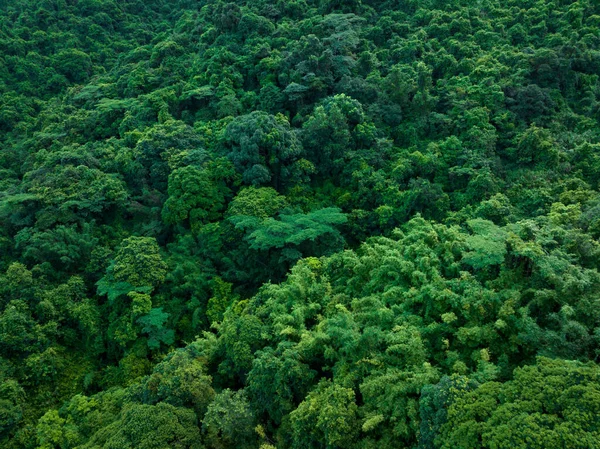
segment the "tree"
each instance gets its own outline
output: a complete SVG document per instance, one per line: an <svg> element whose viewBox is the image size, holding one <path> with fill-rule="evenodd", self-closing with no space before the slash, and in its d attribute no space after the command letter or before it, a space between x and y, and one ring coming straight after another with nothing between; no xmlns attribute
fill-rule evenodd
<svg viewBox="0 0 600 449"><path fill-rule="evenodd" d="M12 300L3 307L0 316L0 354L4 357L8 357L27 354L38 347L43 337L41 326L33 319L30 308L26 302L22 300Z"/></svg>
<svg viewBox="0 0 600 449"><path fill-rule="evenodd" d="M13 432L23 418L23 404L25 397L25 391L18 382L13 379L6 378L4 374L0 372L0 441L7 439Z"/></svg>
<svg viewBox="0 0 600 449"><path fill-rule="evenodd" d="M208 156L202 154L202 142L195 130L181 121L169 119L160 124L155 124L147 129L144 133L135 133L135 146L131 154L135 157L134 172L129 174L128 180L130 184L140 190L147 186L162 192L166 192L169 172L175 167L178 160L193 159L200 163L204 162ZM193 152L195 157L190 157Z"/></svg>
<svg viewBox="0 0 600 449"><path fill-rule="evenodd" d="M448 408L448 421L442 427L436 442L441 448L460 447L485 448L503 448L525 447L532 448L565 447L573 448L598 447L598 411L600 407L598 381L599 371L596 365L576 362L538 358L536 365L515 369L514 380L504 383L488 382L471 391L463 390Z"/></svg>
<svg viewBox="0 0 600 449"><path fill-rule="evenodd" d="M339 231L333 226L345 223L347 218L336 208L326 208L306 214L295 214L291 215L279 214L280 221L269 217L261 223L253 217L238 216L232 219L238 228L247 229L252 231L247 237L253 249L260 250L267 250L271 248L283 248L286 244L299 245L307 241L315 242L319 238L326 235L333 240L332 248L338 246L341 238Z"/></svg>
<svg viewBox="0 0 600 449"><path fill-rule="evenodd" d="M138 395L139 399L144 403L153 404L165 402L176 407L193 408L197 416L202 419L214 397L215 393L211 385L212 378L206 374L206 367L201 361L197 352L192 348L182 348L171 353L161 362L154 367L152 374L142 381Z"/></svg>
<svg viewBox="0 0 600 449"><path fill-rule="evenodd" d="M549 93L548 90L540 88L537 84L531 84L522 87L507 89L508 98L507 102L513 111L524 119L528 123L540 117L549 115L556 106L556 105ZM519 24L512 27L511 30L515 29Z"/></svg>
<svg viewBox="0 0 600 449"><path fill-rule="evenodd" d="M52 263L56 270L73 271L76 267L84 265L89 260L93 248L97 243L98 239L93 236L93 227L86 223L81 229L76 225L59 225L54 228L41 231L31 228L26 228L20 231L15 238L18 248L23 248L23 256L26 261L40 264L46 262Z"/></svg>
<svg viewBox="0 0 600 449"><path fill-rule="evenodd" d="M532 125L521 135L518 141L515 154L519 163L529 164L534 163L542 164L546 166L550 166L558 162L560 154L550 133L547 129L542 128Z"/></svg>
<svg viewBox="0 0 600 449"><path fill-rule="evenodd" d="M302 256L328 254L343 248L344 240L336 226L343 224L347 221L346 215L336 208L325 208L305 214L280 214L277 220L271 217L261 220L257 217L247 216L234 216L229 218L237 228L246 231L244 239L249 243L252 250L270 253L273 249L279 257L275 263L287 265L296 261Z"/></svg>
<svg viewBox="0 0 600 449"><path fill-rule="evenodd" d="M115 207L122 207L128 195L123 183L115 174L106 173L96 168L91 168L84 165L75 166L68 164L53 167L52 172L47 174L48 168L44 167L31 171L26 174L24 185L27 192L36 196L38 200L43 206L36 220L43 228L58 222L64 223L74 221L76 217L86 217L90 215L99 214Z"/></svg>
<svg viewBox="0 0 600 449"><path fill-rule="evenodd" d="M365 122L365 115L361 104L343 93L324 100L322 104L316 107L310 116L303 125L302 136L302 141L307 152L308 159L314 164L321 176L339 175L352 154L352 150L356 150L359 143L357 133L359 126Z"/></svg>
<svg viewBox="0 0 600 449"><path fill-rule="evenodd" d="M449 208L449 197L443 190L441 185L422 178L416 178L409 181L409 189L403 192L402 198L403 206L405 213L405 217L409 216L417 212L422 213L428 218L441 219Z"/></svg>
<svg viewBox="0 0 600 449"><path fill-rule="evenodd" d="M287 206L287 202L286 197L277 193L277 191L269 187L256 187L252 186L241 189L228 205L227 215L231 217L238 216L248 216L263 219L274 216Z"/></svg>
<svg viewBox="0 0 600 449"><path fill-rule="evenodd" d="M155 350L160 348L161 343L168 345L173 344L175 335L173 330L165 327L165 324L169 316L168 313L163 312L162 308L153 308L148 313L148 314L137 319L137 321L142 327L140 332L148 334L148 348Z"/></svg>
<svg viewBox="0 0 600 449"><path fill-rule="evenodd" d="M206 316L212 325L219 323L223 320L225 312L232 303L236 302L238 298L232 294L232 284L225 282L219 277L215 277L212 281L212 286L213 296L208 301L206 309Z"/></svg>
<svg viewBox="0 0 600 449"><path fill-rule="evenodd" d="M153 448L162 449L202 449L201 439L196 417L193 411L177 407L164 403L159 403L155 405L131 404L122 410L118 419L95 433L88 443L81 447L90 449L98 447L105 449L149 449Z"/></svg>
<svg viewBox="0 0 600 449"><path fill-rule="evenodd" d="M297 449L303 448L312 449L324 448L329 449L339 449L352 447L357 439L359 429L358 408L355 402L355 394L352 390L327 381L322 381L290 415L290 424L292 432L292 448Z"/></svg>
<svg viewBox="0 0 600 449"><path fill-rule="evenodd" d="M140 237L132 236L123 240L116 253L113 264L109 269L109 274L116 282L125 282L135 287L139 287L148 286L155 287L164 280L167 271L167 267L160 254L160 250L155 239L147 237Z"/></svg>
<svg viewBox="0 0 600 449"><path fill-rule="evenodd" d="M295 409L306 395L317 373L302 361L302 354L290 341L279 345L276 350L269 347L256 353L251 370L248 376L248 393L252 404L260 413L266 413L276 426L281 425L283 418Z"/></svg>
<svg viewBox="0 0 600 449"><path fill-rule="evenodd" d="M506 244L507 235L505 231L496 226L491 222L484 220L477 219L468 221L468 224L473 231L475 235L468 237L466 241L470 251L463 253L463 262L471 266L476 269L483 269L489 266L502 264L507 253Z"/></svg>
<svg viewBox="0 0 600 449"><path fill-rule="evenodd" d="M216 449L253 448L258 437L254 430L255 426L255 418L253 414L244 391L242 390L235 392L229 389L226 389L218 394L209 406L202 424L202 430L205 437L205 441L209 448Z"/></svg>
<svg viewBox="0 0 600 449"><path fill-rule="evenodd" d="M45 414L39 421L37 428L37 441L41 449L54 449L63 445L64 441L64 432L62 428L65 423L65 419L61 418L56 410L51 410Z"/></svg>
<svg viewBox="0 0 600 449"><path fill-rule="evenodd" d="M78 83L85 81L92 74L92 62L90 56L81 50L73 49L65 49L60 52L53 58L54 62L53 66L55 67L58 72L66 76L70 81Z"/></svg>
<svg viewBox="0 0 600 449"><path fill-rule="evenodd" d="M263 112L255 111L250 114L237 117L225 129L223 145L228 157L242 176L243 182L248 185L262 185L269 184L279 191L290 185L299 174L295 164L301 157L303 152L301 144L286 118L281 115L273 116Z"/></svg>
<svg viewBox="0 0 600 449"><path fill-rule="evenodd" d="M188 222L193 230L197 230L206 223L217 220L225 206L230 190L225 182L233 178L233 171L224 160L209 164L202 169L192 166L187 166L174 170L169 176L168 198L163 207L162 214L163 219L166 223L173 224L184 222Z"/></svg>
<svg viewBox="0 0 600 449"><path fill-rule="evenodd" d="M137 338L139 331L148 334L148 345L150 349L158 349L161 343L172 344L174 340L174 331L163 327L169 314L162 312L162 308L152 308L152 300L149 294L164 280L167 272L167 266L161 257L159 248L155 239L146 237L138 237L132 236L123 240L116 253L112 264L107 268L105 276L97 282L97 290L100 295L107 295L108 299L109 323L107 330L108 336L122 347L127 346Z"/></svg>
<svg viewBox="0 0 600 449"><path fill-rule="evenodd" d="M447 423L448 409L458 395L459 398L466 391L471 390L477 386L476 382L465 377L465 376L454 375L451 377L447 376L443 376L437 384L424 386L421 393L420 406L420 412L421 422L418 449L434 449L438 446L436 442L441 426Z"/></svg>

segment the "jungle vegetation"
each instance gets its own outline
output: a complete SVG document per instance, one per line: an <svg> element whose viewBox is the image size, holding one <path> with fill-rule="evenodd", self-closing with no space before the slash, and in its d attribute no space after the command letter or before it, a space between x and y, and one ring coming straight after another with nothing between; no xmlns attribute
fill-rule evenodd
<svg viewBox="0 0 600 449"><path fill-rule="evenodd" d="M0 0L0 447L7 449L595 449L600 443L600 3L591 0Z"/></svg>

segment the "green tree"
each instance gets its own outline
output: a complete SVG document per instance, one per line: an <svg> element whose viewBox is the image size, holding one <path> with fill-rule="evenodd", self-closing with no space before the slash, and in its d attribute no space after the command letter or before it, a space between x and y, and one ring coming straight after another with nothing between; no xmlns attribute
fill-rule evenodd
<svg viewBox="0 0 600 449"><path fill-rule="evenodd" d="M142 327L141 332L148 335L148 347L154 350L159 349L161 344L169 345L173 344L175 335L173 330L165 327L169 314L162 311L162 308L153 308L145 315L137 319L137 321Z"/></svg>
<svg viewBox="0 0 600 449"><path fill-rule="evenodd" d="M476 269L482 269L494 265L499 265L503 263L507 252L506 245L507 236L506 232L495 225L491 222L478 219L468 221L469 227L473 230L474 235L467 238L466 243L470 250L464 253L462 261Z"/></svg>
<svg viewBox="0 0 600 449"><path fill-rule="evenodd" d="M318 171L322 176L339 175L359 144L358 133L365 120L365 116L361 103L343 94L341 94L324 100L322 105L318 105L303 125L302 139L308 158L315 166Z"/></svg>
<svg viewBox="0 0 600 449"><path fill-rule="evenodd" d="M315 371L302 361L302 353L290 342L280 344L276 350L269 347L256 353L251 370L248 376L248 393L253 404L259 412L266 413L275 425L280 425L284 417L295 409L306 395L316 375Z"/></svg>
<svg viewBox="0 0 600 449"><path fill-rule="evenodd" d="M260 250L267 250L271 248L282 248L286 245L299 245L307 241L315 242L319 238L325 235L332 240L331 247L339 247L341 236L339 232L334 226L345 223L347 218L336 208L327 208L304 214L296 214L290 215L280 214L279 221L269 217L261 223L254 217L239 216L232 219L238 228L252 230L247 237L253 249Z"/></svg>
<svg viewBox="0 0 600 449"><path fill-rule="evenodd" d="M187 221L193 230L197 230L204 224L218 219L226 204L226 200L230 193L230 190L225 183L233 177L233 171L226 164L209 164L204 170L193 166L187 166L174 170L169 176L168 198L163 207L162 214L163 219L166 223L173 224Z"/></svg>
<svg viewBox="0 0 600 449"><path fill-rule="evenodd" d="M99 240L93 235L93 227L87 223L81 229L76 225L65 226L60 224L54 228L41 231L30 228L23 229L15 237L17 248L23 248L23 258L28 262L39 263L50 262L56 270L73 271L77 266L85 265L90 258L92 250Z"/></svg>
<svg viewBox="0 0 600 449"><path fill-rule="evenodd" d="M269 187L254 187L252 186L241 189L228 205L227 215L232 217L235 216L248 216L263 219L274 216L287 206L287 202L286 197L277 193L277 191Z"/></svg>
<svg viewBox="0 0 600 449"><path fill-rule="evenodd" d="M355 393L350 389L323 380L290 415L290 424L292 432L292 448L324 448L331 449L352 447L356 443L359 430L358 409L355 400Z"/></svg>
<svg viewBox="0 0 600 449"><path fill-rule="evenodd" d="M297 162L301 157L303 152L301 144L286 118L282 115L273 116L260 111L256 111L250 114L237 117L227 127L224 134L224 149L238 172L242 174L243 182L248 185L270 185L279 191L288 186L299 176Z"/></svg>
<svg viewBox="0 0 600 449"><path fill-rule="evenodd" d="M175 448L180 449L202 449L200 432L197 423L197 419L193 411L177 407L164 403L159 403L155 405L132 404L124 408L116 421L99 430L82 448L121 449L125 448L148 449L152 448L163 449Z"/></svg>
<svg viewBox="0 0 600 449"><path fill-rule="evenodd" d="M155 239L146 237L139 237L134 236L126 238L122 241L115 255L114 262L109 270L115 281L120 282L125 282L135 287L139 287L148 286L155 287L163 281L167 271L167 267L161 256L159 247Z"/></svg>
<svg viewBox="0 0 600 449"><path fill-rule="evenodd" d="M171 353L161 362L155 366L151 375L147 377L141 382L138 395L141 401L151 404L155 404L162 401L177 407L193 408L198 417L202 418L206 412L208 406L213 400L215 393L211 385L212 378L206 374L206 368L193 348L177 349Z"/></svg>
<svg viewBox="0 0 600 449"><path fill-rule="evenodd" d="M263 220L250 216L234 216L229 218L235 225L237 229L245 231L244 239L249 243L251 249L265 254L279 265L283 264L286 269L303 256L328 254L343 249L344 239L336 226L343 224L347 221L346 216L337 208L325 208L305 214L287 214L281 213L277 219L270 217ZM278 275L279 273L274 272L269 274Z"/></svg>
<svg viewBox="0 0 600 449"><path fill-rule="evenodd" d="M23 418L25 394L25 391L19 383L13 379L6 378L4 374L0 372L0 441L6 440L17 428Z"/></svg>
<svg viewBox="0 0 600 449"><path fill-rule="evenodd" d="M209 406L208 410L202 423L202 429L207 446L214 449L247 448L255 447L258 436L255 431L255 418L247 399L246 395L243 390L234 392L229 389L225 389L222 393L217 394Z"/></svg>
<svg viewBox="0 0 600 449"><path fill-rule="evenodd" d="M443 448L457 447L492 448L526 447L531 448L564 447L573 448L598 447L598 426L597 411L600 407L598 391L598 367L592 364L585 365L577 362L539 358L536 365L515 369L514 380L505 383L491 382L483 384L473 391L465 391L454 400L448 409L448 421L442 427L436 443Z"/></svg>
<svg viewBox="0 0 600 449"><path fill-rule="evenodd" d="M547 129L533 125L520 136L518 141L515 153L517 157L518 162L527 164L536 163L548 166L557 163L559 159L560 153L550 133Z"/></svg>

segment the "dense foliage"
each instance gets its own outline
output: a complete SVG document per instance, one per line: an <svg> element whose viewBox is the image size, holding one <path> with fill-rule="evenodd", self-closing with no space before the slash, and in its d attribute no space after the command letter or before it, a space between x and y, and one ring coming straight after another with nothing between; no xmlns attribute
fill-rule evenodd
<svg viewBox="0 0 600 449"><path fill-rule="evenodd" d="M220 0L0 0L0 446L7 449L159 449L600 448L600 94L600 6L595 0L264 0L228 2Z"/></svg>

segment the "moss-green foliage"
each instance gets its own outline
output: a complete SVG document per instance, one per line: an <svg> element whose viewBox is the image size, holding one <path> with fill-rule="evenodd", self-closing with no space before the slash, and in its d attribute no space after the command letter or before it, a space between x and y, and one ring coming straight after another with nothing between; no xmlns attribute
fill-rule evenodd
<svg viewBox="0 0 600 449"><path fill-rule="evenodd" d="M551 447L594 448L599 446L600 437L597 413L600 406L599 371L596 365L540 358L536 365L515 369L514 379L503 384L496 382L486 382L469 391L463 390L455 396L448 410L447 421L442 427L439 438L442 448L452 448L462 446L477 448L484 447L510 448L516 444L521 447L540 448Z"/></svg>
<svg viewBox="0 0 600 449"><path fill-rule="evenodd" d="M209 449L524 448L599 447L598 371L600 336L600 6L593 0L426 0L171 1L145 0L0 0L0 447L10 449L205 448Z"/></svg>

